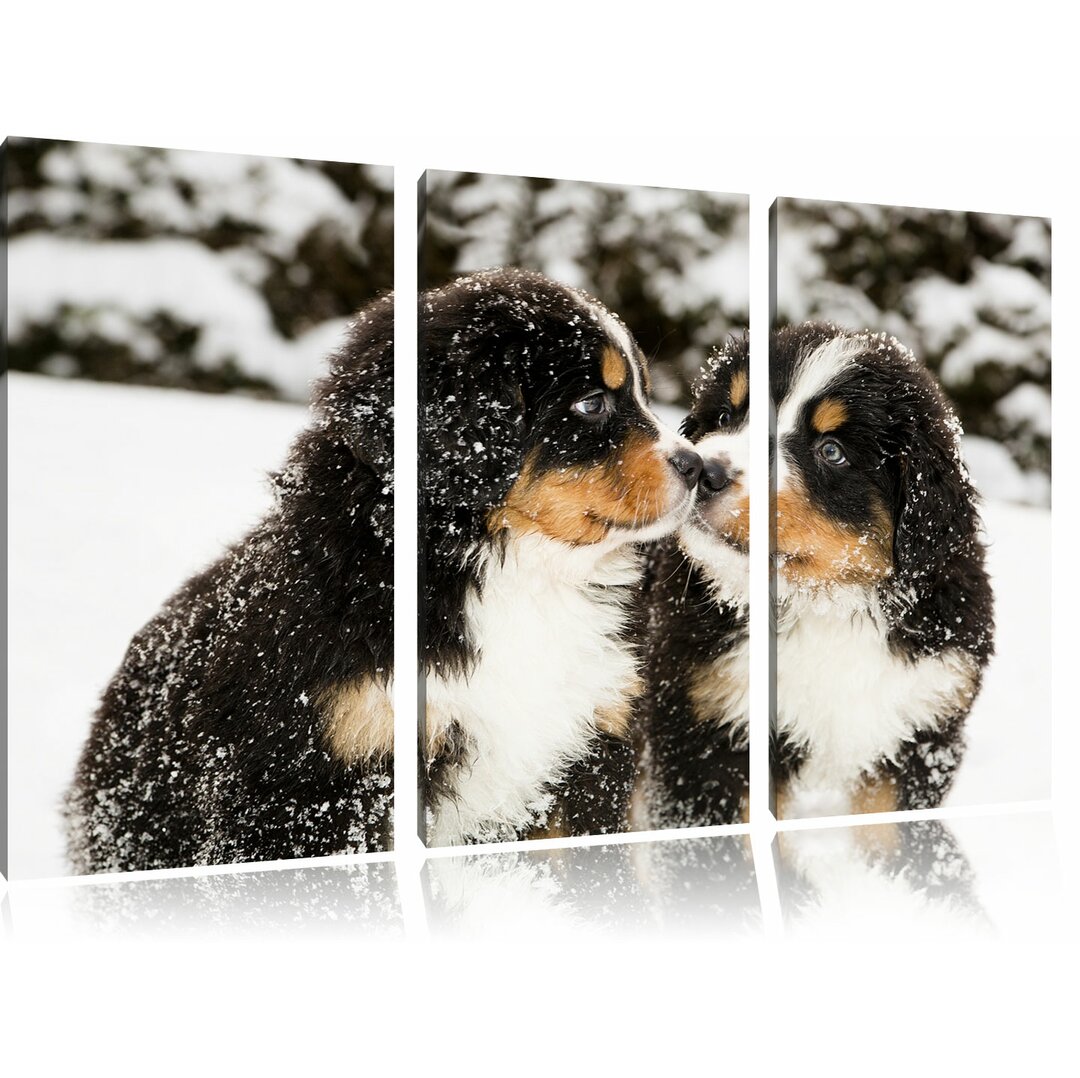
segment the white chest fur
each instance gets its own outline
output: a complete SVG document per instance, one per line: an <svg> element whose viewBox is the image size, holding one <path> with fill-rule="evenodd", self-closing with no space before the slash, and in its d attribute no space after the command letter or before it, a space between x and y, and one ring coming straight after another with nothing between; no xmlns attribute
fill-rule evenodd
<svg viewBox="0 0 1080 1078"><path fill-rule="evenodd" d="M627 585L633 585L641 575L637 556L623 549L605 553L588 548L573 549L531 535L511 542L503 559L491 555L485 565L482 591L468 600L466 614L471 640L480 658L468 677L428 677L427 695L429 732L456 720L470 743L470 757L461 769L455 798L430 807L429 841L442 846L468 839L487 841L502 839L531 823L546 809L544 785L557 779L569 763L583 756L596 732L594 721L597 710L618 706L636 677L636 660L628 647L617 639L626 617Z"/></svg>
<svg viewBox="0 0 1080 1078"><path fill-rule="evenodd" d="M805 749L808 756L790 793L795 800L843 798L860 776L884 759L894 758L901 745L921 729L933 728L970 699L975 673L974 661L965 653L954 649L910 662L888 648L884 623L872 605L820 603L782 612L778 620L776 667L777 728ZM830 811L850 811L841 805L834 805Z"/></svg>

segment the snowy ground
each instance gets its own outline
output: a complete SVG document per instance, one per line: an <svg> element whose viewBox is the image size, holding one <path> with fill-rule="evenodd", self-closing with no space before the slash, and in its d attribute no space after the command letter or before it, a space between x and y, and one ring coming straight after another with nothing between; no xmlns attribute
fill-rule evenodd
<svg viewBox="0 0 1080 1078"><path fill-rule="evenodd" d="M264 474L280 464L292 436L306 423L306 409L283 404L9 374L9 493L11 878L26 879L65 873L58 810L59 797L71 775L98 696L121 659L130 638L174 589L253 523L270 502ZM998 604L998 653L969 724L970 750L951 799L952 804L978 804L1049 796L1049 512L990 500L984 507Z"/></svg>

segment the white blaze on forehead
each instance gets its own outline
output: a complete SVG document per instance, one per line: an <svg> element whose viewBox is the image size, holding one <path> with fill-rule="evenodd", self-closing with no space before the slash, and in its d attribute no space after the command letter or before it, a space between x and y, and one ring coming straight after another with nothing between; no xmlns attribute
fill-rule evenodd
<svg viewBox="0 0 1080 1078"><path fill-rule="evenodd" d="M851 337L837 336L805 354L799 359L786 395L779 405L776 421L777 448L776 477L777 490L783 489L789 473L788 463L783 447L786 436L795 429L802 409L811 400L823 394L840 375L851 366L856 357L864 350L865 342Z"/></svg>
<svg viewBox="0 0 1080 1078"><path fill-rule="evenodd" d="M643 371L639 360L640 350L625 326L601 304L580 290L570 289L584 315L605 334L607 346L619 353L631 375L631 392L641 413L655 429L656 437L651 446L652 455L667 463L678 450L693 450L690 441L664 425L651 410L645 396ZM667 495L671 503L671 509L651 526L611 529L607 543L595 544L601 548L615 549L630 540L641 541L658 538L671 533L684 521L693 506L696 490L688 491L681 477L672 466L668 470Z"/></svg>
<svg viewBox="0 0 1080 1078"><path fill-rule="evenodd" d="M603 329L612 345L621 353L632 375L634 396L640 405L647 409L644 395L642 374L636 358L637 349L628 331L614 315L599 303L594 301L583 293L579 293L580 301L590 316Z"/></svg>
<svg viewBox="0 0 1080 1078"><path fill-rule="evenodd" d="M666 455L683 448L691 448L689 441L670 429L658 419L649 406L645 395L643 374L637 357L639 350L625 326L601 304L591 299L586 293L577 292L579 300L592 319L603 329L612 345L620 351L631 373L633 395L636 402L655 427L659 436L658 453Z"/></svg>
<svg viewBox="0 0 1080 1078"><path fill-rule="evenodd" d="M611 341L621 352L631 366L635 350L633 342L628 331L614 315L599 303L594 301L583 293L578 293L578 297L588 313L604 330Z"/></svg>

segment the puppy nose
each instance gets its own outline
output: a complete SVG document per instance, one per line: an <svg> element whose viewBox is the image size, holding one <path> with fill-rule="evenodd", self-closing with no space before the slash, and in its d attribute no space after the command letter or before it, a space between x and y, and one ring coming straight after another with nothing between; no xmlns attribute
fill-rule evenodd
<svg viewBox="0 0 1080 1078"><path fill-rule="evenodd" d="M708 494L717 493L725 489L731 483L731 477L728 468L728 462L722 458L712 458L703 464L699 480L702 494Z"/></svg>
<svg viewBox="0 0 1080 1078"><path fill-rule="evenodd" d="M669 458L670 462L685 482L687 487L691 489L695 486L702 469L702 460L698 454L690 449L679 449Z"/></svg>

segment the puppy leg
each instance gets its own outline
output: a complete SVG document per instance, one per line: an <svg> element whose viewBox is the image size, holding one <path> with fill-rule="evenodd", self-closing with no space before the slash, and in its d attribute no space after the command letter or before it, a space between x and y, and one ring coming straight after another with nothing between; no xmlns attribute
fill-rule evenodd
<svg viewBox="0 0 1080 1078"><path fill-rule="evenodd" d="M907 743L895 764L888 767L897 780L897 810L936 808L941 804L951 788L966 748L963 736L963 716L956 716L943 723L937 730L919 732L913 741Z"/></svg>
<svg viewBox="0 0 1080 1078"><path fill-rule="evenodd" d="M601 732L594 743L589 756L573 764L557 791L555 813L559 812L558 825L564 835L573 836L621 832L627 830L630 799L635 776L635 754L629 739Z"/></svg>

